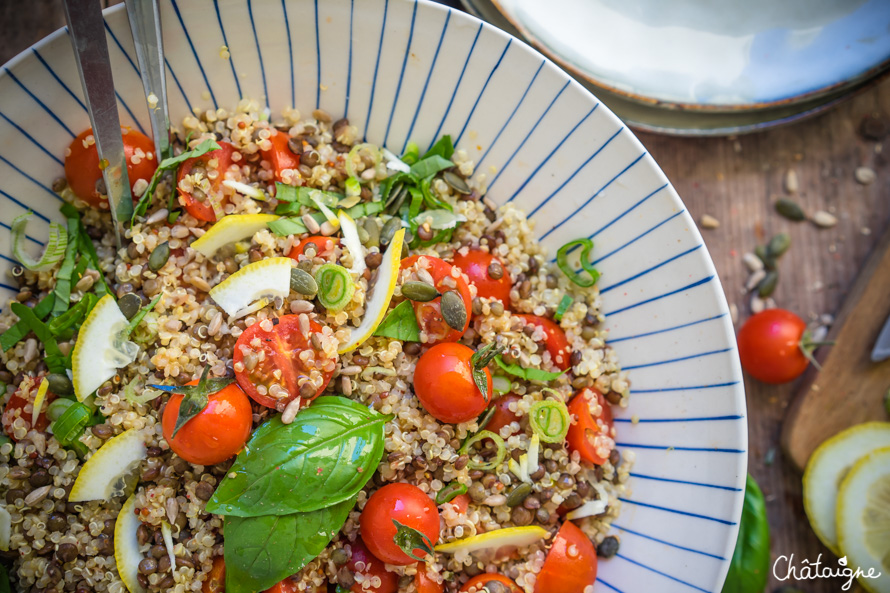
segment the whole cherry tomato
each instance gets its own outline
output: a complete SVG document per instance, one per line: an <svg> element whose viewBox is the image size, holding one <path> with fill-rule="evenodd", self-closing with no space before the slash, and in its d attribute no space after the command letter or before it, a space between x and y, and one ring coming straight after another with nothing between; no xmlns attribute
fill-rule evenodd
<svg viewBox="0 0 890 593"><path fill-rule="evenodd" d="M172 394L164 410L162 421L163 435L174 452L185 460L198 465L214 465L235 456L244 446L250 434L252 423L252 411L250 402L238 384L233 383L219 391L209 395L207 406L188 421L173 435L181 403L184 397L182 394ZM198 381L192 381L187 385L197 385Z"/></svg>
<svg viewBox="0 0 890 593"><path fill-rule="evenodd" d="M429 272L439 293L456 290L463 300L466 311L466 321L463 328L457 329L451 327L447 324L442 316L440 306L441 296L427 302L412 302L419 328L427 335L426 345L432 345L444 342L457 342L468 328L471 316L471 298L468 284L454 266L437 257L422 255L414 255L402 260L400 266L402 270L411 267L422 258L427 262L425 269Z"/></svg>
<svg viewBox="0 0 890 593"><path fill-rule="evenodd" d="M282 171L289 169L294 170L298 169L300 162L300 156L293 152L289 146L289 135L276 130L272 130L272 135L268 138L271 144L271 148L267 150L261 150L262 158L270 162L274 175L274 181L283 182Z"/></svg>
<svg viewBox="0 0 890 593"><path fill-rule="evenodd" d="M351 593L397 593L399 576L385 569L384 562L373 555L360 537L350 544L351 554L346 566L348 570L354 574L360 574L364 577L362 583L356 582L350 588ZM381 584L377 587L371 586L367 588L363 586L365 581L371 580L375 577L379 578ZM358 570L358 563L361 563L362 569Z"/></svg>
<svg viewBox="0 0 890 593"><path fill-rule="evenodd" d="M316 256L325 257L329 254L334 247L337 240L338 239L324 236L311 236L301 240L298 244L294 245L288 255L291 259L298 260L300 255L304 253L305 247L311 243L316 247Z"/></svg>
<svg viewBox="0 0 890 593"><path fill-rule="evenodd" d="M97 181L103 177L92 129L87 129L76 137L70 145L65 158L65 176L71 190L83 201L95 207L105 204L107 207L107 195L100 194L96 189ZM154 155L154 145L152 140L138 131L122 126L121 128L128 179L131 191L138 180L150 181L158 165L157 155ZM138 202L138 198L134 193L133 200Z"/></svg>
<svg viewBox="0 0 890 593"><path fill-rule="evenodd" d="M225 589L225 564L223 556L218 556L213 559L212 567L202 586L202 593L224 593Z"/></svg>
<svg viewBox="0 0 890 593"><path fill-rule="evenodd" d="M512 283L509 272L501 260L488 252L480 249L470 249L465 255L458 251L453 255L453 264L462 270L477 289L477 296L490 299L500 300L505 306L510 307L510 294Z"/></svg>
<svg viewBox="0 0 890 593"><path fill-rule="evenodd" d="M45 416L50 403L56 399L56 395L47 390L41 410L37 417L36 423L32 427L33 404L43 377L39 375L26 394L21 388L12 394L2 413L2 426L5 434L14 441L19 441L14 432L14 421L19 418L24 422L24 428L28 431L32 429L42 432L46 431L51 421Z"/></svg>
<svg viewBox="0 0 890 593"><path fill-rule="evenodd" d="M586 388L577 394L568 405L569 412L575 419L568 429L567 440L569 448L574 451L578 451L582 459L594 464L601 465L609 458L609 454L616 444L613 438L613 419L610 405L599 390L592 388Z"/></svg>
<svg viewBox="0 0 890 593"><path fill-rule="evenodd" d="M177 187L180 197L180 202L190 215L199 220L213 222L217 219L214 209L208 200L216 199L221 208L227 201L222 192L221 188L227 171L234 161L233 156L238 151L235 146L227 142L218 142L220 149L214 150L201 156L188 159L181 164L177 177ZM181 190L178 186L186 176L199 174L208 181L209 187L204 189L196 188L189 192ZM218 174L212 179L208 178L207 173L211 170Z"/></svg>
<svg viewBox="0 0 890 593"><path fill-rule="evenodd" d="M427 553L419 546L424 544L432 548L439 539L439 513L435 502L417 486L403 483L389 483L372 494L362 512L360 519L362 539L374 556L389 564L398 565L408 565L419 561L409 556L397 542L397 534L403 532L412 534L411 542L418 545L411 550L413 555L422 558ZM395 520L408 529L395 526ZM419 536L418 532L428 538L428 542Z"/></svg>
<svg viewBox="0 0 890 593"><path fill-rule="evenodd" d="M272 328L263 329L264 322L255 323L243 331L236 342L233 357L236 379L247 395L259 404L282 411L290 401L300 396L306 404L323 391L332 377L338 358L336 353L328 354L313 347L311 341L300 331L298 315L285 315L272 322ZM316 322L310 321L310 332L322 334L324 329ZM307 359L299 355L309 348L313 354Z"/></svg>
<svg viewBox="0 0 890 593"><path fill-rule="evenodd" d="M597 559L596 550L590 539L576 526L571 521L566 521L556 535L535 584L535 593L580 593L595 582L597 571Z"/></svg>
<svg viewBox="0 0 890 593"><path fill-rule="evenodd" d="M790 381L802 375L811 360L813 347L820 345L810 341L805 322L801 318L790 311L774 308L755 314L746 321L738 332L738 345L741 362L744 369L755 378L766 383L776 384Z"/></svg>
<svg viewBox="0 0 890 593"><path fill-rule="evenodd" d="M496 399L493 404L495 411L488 423L486 424L485 429L497 434L499 434L501 428L513 422L519 422L520 418L516 413L510 410L510 404L520 401L520 397L514 394L506 394Z"/></svg>
<svg viewBox="0 0 890 593"><path fill-rule="evenodd" d="M544 345L551 358L554 365L561 370L569 369L570 363L571 348L564 332L558 324L549 319L533 315L523 314L516 315L523 319L526 324L542 328L545 333Z"/></svg>
<svg viewBox="0 0 890 593"><path fill-rule="evenodd" d="M414 582L417 593L443 593L444 589L443 584L437 581L434 577L429 575L427 569L425 568L419 568L415 576Z"/></svg>
<svg viewBox="0 0 890 593"><path fill-rule="evenodd" d="M495 582L500 584L506 586L510 593L524 593L514 581L502 575L491 573L487 573L475 576L471 579L460 589L460 593L484 593L489 590L484 586L488 583Z"/></svg>
<svg viewBox="0 0 890 593"><path fill-rule="evenodd" d="M415 367L414 380L414 391L426 410L439 421L449 423L460 423L474 420L486 407L489 401L480 391L473 378L473 364L471 360L475 352L470 348L462 344L446 342L434 346L422 354ZM487 382L487 393L492 394L492 380L489 370L483 369Z"/></svg>

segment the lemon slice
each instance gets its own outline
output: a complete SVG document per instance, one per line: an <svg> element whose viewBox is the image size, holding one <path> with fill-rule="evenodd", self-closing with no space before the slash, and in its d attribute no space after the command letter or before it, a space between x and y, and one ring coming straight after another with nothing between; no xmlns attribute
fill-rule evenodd
<svg viewBox="0 0 890 593"><path fill-rule="evenodd" d="M33 406L31 422L31 426L36 426L37 421L45 401L48 390L48 380L45 376L41 382L38 389Z"/></svg>
<svg viewBox="0 0 890 593"><path fill-rule="evenodd" d="M130 429L109 440L87 460L81 469L69 496L69 502L81 502L97 500L105 500L124 494L134 485L134 471L147 454L142 435L137 429Z"/></svg>
<svg viewBox="0 0 890 593"><path fill-rule="evenodd" d="M852 567L857 567L865 574L858 579L866 589L874 593L890 593L890 446L872 452L858 460L840 486L837 511L838 543ZM871 574L880 576L876 578L868 578Z"/></svg>
<svg viewBox="0 0 890 593"><path fill-rule="evenodd" d="M494 553L494 556L499 556L514 549L528 546L548 537L548 531L538 526L515 527L504 528L441 545L436 546L435 551L452 555L461 552L471 553L485 550Z"/></svg>
<svg viewBox="0 0 890 593"><path fill-rule="evenodd" d="M124 504L115 523L114 536L114 554L117 570L124 584L131 593L144 593L145 589L139 584L137 577L139 564L143 558L139 550L139 545L137 537L137 531L140 525L140 521L135 513L136 504L135 495L131 495Z"/></svg>
<svg viewBox="0 0 890 593"><path fill-rule="evenodd" d="M814 531L822 542L837 555L840 555L837 543L836 512L838 490L843 479L856 461L875 449L890 446L890 423L875 422L857 425L838 434L820 445L809 459L803 478L804 508Z"/></svg>
<svg viewBox="0 0 890 593"><path fill-rule="evenodd" d="M370 337L384 318L395 290L405 232L404 227L395 233L388 247L383 255L382 261L379 267L376 281L372 289L371 295L366 304L364 317L358 327L352 329L349 340L340 344L338 351L341 354L351 351Z"/></svg>
<svg viewBox="0 0 890 593"><path fill-rule="evenodd" d="M287 257L271 257L245 266L212 289L208 295L230 316L235 315L255 301L264 297L287 297L290 292L290 277L293 260Z"/></svg>
<svg viewBox="0 0 890 593"><path fill-rule="evenodd" d="M138 346L124 337L128 322L111 295L105 295L96 304L79 330L72 354L72 381L77 399L82 402L106 381L114 376L117 370L133 362L138 354Z"/></svg>
<svg viewBox="0 0 890 593"><path fill-rule="evenodd" d="M248 214L244 215L227 215L213 225L205 234L190 245L194 249L209 258L222 247L228 244L252 237L257 232L265 228L268 223L277 220L279 216L268 214Z"/></svg>

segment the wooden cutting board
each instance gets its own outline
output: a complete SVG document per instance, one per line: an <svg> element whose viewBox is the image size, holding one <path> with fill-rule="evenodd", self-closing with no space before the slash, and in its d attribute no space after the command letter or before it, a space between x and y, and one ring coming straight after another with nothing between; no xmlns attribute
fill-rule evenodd
<svg viewBox="0 0 890 593"><path fill-rule="evenodd" d="M811 366L804 378L801 390L788 412L783 428L782 443L785 453L798 468L802 469L815 448L825 440L844 429L866 421L888 421L888 416L882 400L890 387L890 359L874 364L870 359L870 354L883 324L890 314L890 228L881 238L846 298L827 339L836 341L833 346L821 348L818 357L822 365L821 373Z"/></svg>

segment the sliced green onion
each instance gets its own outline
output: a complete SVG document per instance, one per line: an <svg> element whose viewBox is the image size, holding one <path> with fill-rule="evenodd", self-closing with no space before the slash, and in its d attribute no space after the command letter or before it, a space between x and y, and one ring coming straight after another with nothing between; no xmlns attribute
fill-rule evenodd
<svg viewBox="0 0 890 593"><path fill-rule="evenodd" d="M548 443L559 443L564 442L571 423L571 419L566 404L560 401L545 400L533 404L529 412L529 421L534 433L538 435L541 440Z"/></svg>
<svg viewBox="0 0 890 593"><path fill-rule="evenodd" d="M492 378L492 384L494 393L498 395L502 395L507 393L511 391L511 381L506 377L499 375L494 375Z"/></svg>
<svg viewBox="0 0 890 593"><path fill-rule="evenodd" d="M554 321L559 322L574 300L571 296L565 294L562 298L554 315Z"/></svg>
<svg viewBox="0 0 890 593"><path fill-rule="evenodd" d="M409 166L415 163L420 160L419 147L415 141L409 141L406 146L405 152L400 159Z"/></svg>
<svg viewBox="0 0 890 593"><path fill-rule="evenodd" d="M52 425L52 432L61 444L68 446L78 438L88 424L92 415L91 410L84 404L77 402L73 402Z"/></svg>
<svg viewBox="0 0 890 593"><path fill-rule="evenodd" d="M315 192L310 194L310 197L319 210L321 211L329 223L337 230L340 226L340 222L337 216L320 198L320 192Z"/></svg>
<svg viewBox="0 0 890 593"><path fill-rule="evenodd" d="M59 398L50 403L46 412L46 417L53 422L57 421L69 407L76 403L74 400L63 398Z"/></svg>
<svg viewBox="0 0 890 593"><path fill-rule="evenodd" d="M497 468L503 461L506 457L506 447L504 441L499 435L487 430L482 430L467 440L460 451L463 454L467 454L475 443L479 442L486 439L491 439L495 444L497 449L495 457L487 462L477 462L471 458L467 466L471 469L477 469L487 471Z"/></svg>
<svg viewBox="0 0 890 593"><path fill-rule="evenodd" d="M381 158L381 154L377 147L371 144L366 143L362 143L354 146L349 152L345 161L345 169L350 178L354 178L362 182L355 170L355 159L363 149L364 150L370 153L374 159L374 166L380 163Z"/></svg>
<svg viewBox="0 0 890 593"><path fill-rule="evenodd" d="M144 404L153 400L162 395L162 391L151 389L144 387L141 396L135 394L136 381L132 381L126 385L123 391L125 400L134 404Z"/></svg>
<svg viewBox="0 0 890 593"><path fill-rule="evenodd" d="M24 243L26 239L26 229L28 221L34 213L29 211L15 218L10 228L14 257L28 270L40 272L49 270L65 256L68 238L68 232L61 224L53 222L49 226L49 234L44 251L39 260L36 260L24 250Z"/></svg>
<svg viewBox="0 0 890 593"><path fill-rule="evenodd" d="M355 288L350 272L344 267L329 263L321 266L315 273L315 279L319 288L317 296L322 305L331 312L336 312L345 308L352 298Z"/></svg>
<svg viewBox="0 0 890 593"><path fill-rule="evenodd" d="M561 271L574 283L579 286L586 287L593 286L599 278L600 274L590 263L589 259L593 246L593 241L587 238L570 241L558 249L557 256L557 264ZM573 269L568 263L568 251L577 246L582 246L582 250L580 256L580 263L587 276L581 274Z"/></svg>
<svg viewBox="0 0 890 593"><path fill-rule="evenodd" d="M346 180L344 185L347 197L356 196L360 195L361 189L360 181L356 177L351 177Z"/></svg>
<svg viewBox="0 0 890 593"><path fill-rule="evenodd" d="M466 493L468 489L466 485L456 481L452 481L438 492L435 499L438 506L439 505L450 502L458 496Z"/></svg>

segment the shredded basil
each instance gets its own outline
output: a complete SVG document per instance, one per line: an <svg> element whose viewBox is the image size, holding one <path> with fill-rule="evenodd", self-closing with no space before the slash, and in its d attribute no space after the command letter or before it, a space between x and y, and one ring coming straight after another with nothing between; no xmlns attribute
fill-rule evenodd
<svg viewBox="0 0 890 593"><path fill-rule="evenodd" d="M546 382L551 382L568 371L554 372L550 372L539 369L531 368L525 368L519 365L507 363L503 360L501 356L496 356L494 359L496 363L501 369L510 374L529 381Z"/></svg>
<svg viewBox="0 0 890 593"><path fill-rule="evenodd" d="M390 311L373 334L379 336L388 337L408 342L420 342L420 330L418 326L414 309L410 301L405 300Z"/></svg>
<svg viewBox="0 0 890 593"><path fill-rule="evenodd" d="M63 262L57 274L54 292L55 297L51 315L56 316L62 314L68 309L70 302L70 295L72 284L72 277L75 267L75 262L77 255L80 233L80 220L78 215L73 217L67 217L68 241Z"/></svg>
<svg viewBox="0 0 890 593"><path fill-rule="evenodd" d="M400 158L404 163L410 166L416 163L420 158L419 151L419 147L415 141L409 141L406 146L404 154Z"/></svg>
<svg viewBox="0 0 890 593"><path fill-rule="evenodd" d="M14 301L10 306L13 312L19 317L20 321L25 323L29 330L34 332L37 337L43 344L46 355L45 361L49 370L54 373L65 373L66 367L65 363L66 357L61 353L56 340L49 329L46 324L37 317L32 309L23 304Z"/></svg>
<svg viewBox="0 0 890 593"><path fill-rule="evenodd" d="M443 170L448 169L455 166L453 162L437 154L425 157L410 167L412 175L421 179L430 177Z"/></svg>
<svg viewBox="0 0 890 593"><path fill-rule="evenodd" d="M455 149L450 135L443 135L424 155L423 159L436 155L449 160L452 158Z"/></svg>
<svg viewBox="0 0 890 593"><path fill-rule="evenodd" d="M58 338L62 336L66 331L81 323L89 314L93 307L98 301L98 297L91 293L86 293L81 300L61 315L50 320L47 325L51 333Z"/></svg>
<svg viewBox="0 0 890 593"><path fill-rule="evenodd" d="M11 348L27 335L32 330L24 320L20 320L1 335L0 333L0 349L5 352ZM55 296L51 293L43 298L32 310L35 316L39 319L45 318L51 311Z"/></svg>

